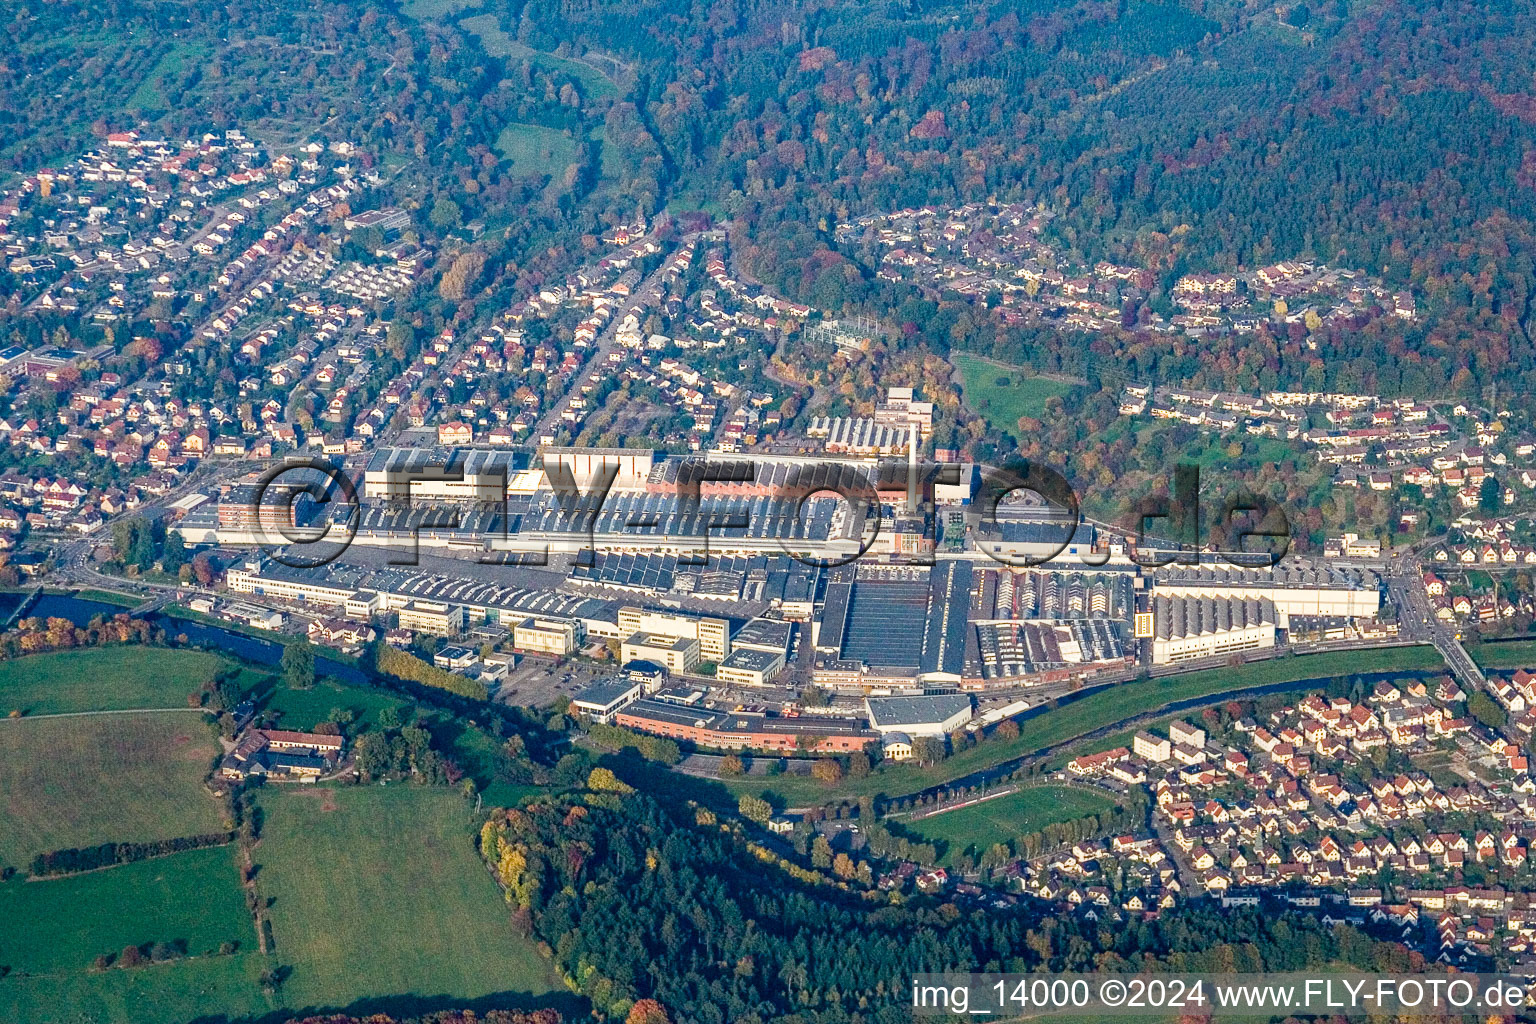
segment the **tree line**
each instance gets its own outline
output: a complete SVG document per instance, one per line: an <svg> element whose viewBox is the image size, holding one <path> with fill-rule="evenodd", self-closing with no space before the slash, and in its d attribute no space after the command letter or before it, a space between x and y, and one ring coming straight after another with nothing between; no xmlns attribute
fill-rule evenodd
<svg viewBox="0 0 1536 1024"><path fill-rule="evenodd" d="M31 863L30 872L33 877L39 878L75 874L196 849L225 845L236 840L236 831L230 830L147 842L123 843L106 843L84 848L68 848L37 854Z"/></svg>
<svg viewBox="0 0 1536 1024"><path fill-rule="evenodd" d="M372 667L379 673L422 685L444 690L461 696L483 701L487 699L488 693L484 683L436 667L415 656L384 643L374 643Z"/></svg>

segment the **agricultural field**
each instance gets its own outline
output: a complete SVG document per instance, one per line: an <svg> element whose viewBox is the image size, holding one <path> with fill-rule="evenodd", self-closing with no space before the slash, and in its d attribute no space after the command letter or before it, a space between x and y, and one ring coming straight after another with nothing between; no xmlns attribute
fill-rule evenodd
<svg viewBox="0 0 1536 1024"><path fill-rule="evenodd" d="M183 943L188 957L216 955L223 943L234 943L236 954L256 949L256 935L240 891L236 846L232 845L193 850L77 875L33 881L17 877L0 885L0 918L7 922L4 938L0 938L0 962L16 973L85 974L99 955L117 955L126 947L158 942ZM0 980L0 1008L4 1003L5 984ZM0 1019L17 1019L0 1009Z"/></svg>
<svg viewBox="0 0 1536 1024"><path fill-rule="evenodd" d="M265 790L260 799L265 816L262 837L256 851L261 893L275 901L270 911L279 961L294 968L280 995L287 1006L343 1006L363 998L414 995L472 999L503 993L528 999L549 994L557 983L532 943L513 932L505 902L477 858L473 840L470 806L456 793L444 789L392 786L341 789Z"/></svg>
<svg viewBox="0 0 1536 1024"><path fill-rule="evenodd" d="M24 869L37 853L109 842L138 842L215 832L225 827L219 805L201 784L220 751L214 728L201 711L183 710L0 721L0 820L0 863Z"/></svg>
<svg viewBox="0 0 1536 1024"><path fill-rule="evenodd" d="M904 820L905 830L942 845L941 864L947 864L969 849L980 853L996 843L1006 843L1021 835L1042 829L1048 825L1106 811L1115 806L1107 794L1098 794L1080 787L1054 786L1033 786L1011 794L917 820Z"/></svg>
<svg viewBox="0 0 1536 1024"><path fill-rule="evenodd" d="M130 970L75 971L22 975L16 972L0 980L0 1018L9 1021L73 1021L118 1024L180 1024L185 1021L239 1019L263 1016L277 1009L277 1003L263 994L258 980L268 961L258 953L244 952L229 956L198 957L144 966Z"/></svg>
<svg viewBox="0 0 1536 1024"><path fill-rule="evenodd" d="M1074 387L1069 383L1032 375L1027 370L1008 366L967 353L955 352L951 358L960 374L963 400L970 409L990 422L994 427L1011 434L1018 434L1018 419L1025 416L1036 418L1042 417L1048 399L1067 395Z"/></svg>
<svg viewBox="0 0 1536 1024"><path fill-rule="evenodd" d="M19 709L25 716L134 709L186 708L186 697L229 663L208 652L126 645L43 653L0 663L0 714Z"/></svg>

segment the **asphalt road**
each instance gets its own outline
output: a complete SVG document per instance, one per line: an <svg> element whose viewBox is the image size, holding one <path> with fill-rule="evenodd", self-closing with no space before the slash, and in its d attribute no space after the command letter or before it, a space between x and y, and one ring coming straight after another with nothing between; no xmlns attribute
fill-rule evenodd
<svg viewBox="0 0 1536 1024"><path fill-rule="evenodd" d="M556 433L563 424L562 415L569 407L571 399L580 393L580 385L594 370L610 376L618 367L608 362L609 357L617 348L617 330L625 315L633 309L643 318L646 308L632 300L617 311L596 337L592 355L572 378L571 385L555 404L539 419L532 432L533 443L537 444L543 435ZM652 289L665 272L666 266L664 262L631 293L637 295Z"/></svg>

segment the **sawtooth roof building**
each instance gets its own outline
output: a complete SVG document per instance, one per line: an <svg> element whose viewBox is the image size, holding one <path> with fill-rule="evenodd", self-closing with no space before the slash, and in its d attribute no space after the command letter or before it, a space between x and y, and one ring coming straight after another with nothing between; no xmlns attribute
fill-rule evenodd
<svg viewBox="0 0 1536 1024"><path fill-rule="evenodd" d="M1152 603L1154 619L1153 664L1166 664L1222 655L1240 651L1273 647L1276 641L1277 614L1274 602L1268 598L1186 597L1157 596Z"/></svg>
<svg viewBox="0 0 1536 1024"><path fill-rule="evenodd" d="M1374 617L1380 609L1382 583L1377 573L1354 566L1343 566L1291 558L1272 568L1244 568L1226 565L1165 566L1152 573L1152 594L1169 597L1262 598L1272 602L1279 628L1288 628L1289 615Z"/></svg>

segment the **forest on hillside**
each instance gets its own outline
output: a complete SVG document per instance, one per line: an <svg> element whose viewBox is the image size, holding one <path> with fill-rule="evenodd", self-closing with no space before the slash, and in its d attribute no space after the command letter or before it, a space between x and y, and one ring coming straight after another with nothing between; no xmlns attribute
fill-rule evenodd
<svg viewBox="0 0 1536 1024"><path fill-rule="evenodd" d="M1147 919L1118 922L1057 914L1044 904L1027 900L1008 910L965 909L943 897L896 897L801 866L786 870L707 810L666 807L598 769L590 790L539 799L518 809L495 812L481 832L481 852L504 887L518 925L546 944L563 975L606 1017L624 1016L645 999L661 1003L676 1024L894 1022L909 1020L908 991L913 973L958 969L1019 972L1108 970L1231 971L1294 970L1339 963L1380 970L1422 969L1423 963L1394 942L1380 942L1349 926L1328 928L1312 917L1187 905Z"/></svg>
<svg viewBox="0 0 1536 1024"><path fill-rule="evenodd" d="M1335 389L1435 395L1518 381L1536 365L1529 329L1536 205L1536 104L1526 58L1536 42L1530 3L1333 3L1272 7L1219 2L870 3L570 3L536 0L499 9L503 29L536 46L615 52L642 69L631 99L660 154L658 191L750 224L756 257L747 263L763 281L831 309L856 308L912 322L930 348L955 344L1028 365L1082 372L1110 366L1140 378L1188 381L1209 387L1252 385L1256 378ZM992 196L1053 203L1060 238L1084 259L1123 260L1155 271L1163 287L1190 269L1252 268L1274 260L1306 258L1363 268L1422 295L1433 315L1406 331L1332 330L1305 348L1290 338L1230 339L1191 351L1060 332L951 331L960 309L902 302L828 242L827 225L859 213Z"/></svg>

